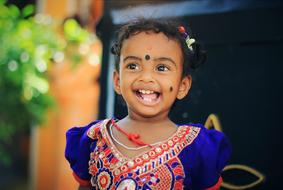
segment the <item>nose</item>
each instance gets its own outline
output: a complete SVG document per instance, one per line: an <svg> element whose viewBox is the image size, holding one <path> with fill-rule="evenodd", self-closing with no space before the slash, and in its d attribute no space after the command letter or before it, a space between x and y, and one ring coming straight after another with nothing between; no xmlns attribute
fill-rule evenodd
<svg viewBox="0 0 283 190"><path fill-rule="evenodd" d="M139 77L139 81L146 82L154 82L154 78L153 73L151 70L144 70L142 71L141 72Z"/></svg>

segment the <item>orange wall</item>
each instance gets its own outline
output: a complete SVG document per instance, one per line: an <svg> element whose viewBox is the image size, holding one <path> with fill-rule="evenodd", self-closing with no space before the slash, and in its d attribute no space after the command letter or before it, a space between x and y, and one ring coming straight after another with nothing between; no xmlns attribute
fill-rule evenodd
<svg viewBox="0 0 283 190"><path fill-rule="evenodd" d="M31 172L31 185L32 189L41 190L56 190L69 189L67 190L77 189L78 185L72 176L72 172L68 163L64 158L65 140L65 133L70 127L77 126L83 126L96 119L98 112L98 105L100 90L99 84L97 80L100 74L100 64L94 65L89 64L87 58L80 63L76 69L72 69L70 63L66 61L61 63L55 63L50 70L50 87L51 93L55 98L57 102L57 107L50 109L47 117L47 121L45 125L38 128L33 129L32 145ZM62 0L58 1L52 0L46 0L44 6L44 12L58 19L64 19L67 15L68 0ZM95 41L91 46L91 51L95 54L100 56L102 49L101 43L99 41Z"/></svg>
<svg viewBox="0 0 283 190"><path fill-rule="evenodd" d="M44 13L48 14L55 18L61 19L67 17L67 10L68 8L67 3L70 1L66 0L45 0L44 9Z"/></svg>
<svg viewBox="0 0 283 190"><path fill-rule="evenodd" d="M35 170L35 189L43 190L58 189L58 190L65 189L76 189L77 185L72 176L70 167L64 157L65 142L65 133L70 127L77 126L83 126L96 119L98 112L98 105L100 90L97 80L100 72L100 65L93 66L84 61L74 70L70 67L70 63L67 62L59 63L53 67L50 73L52 79L51 82L51 92L57 102L57 108L53 108L49 113L46 125L36 129L37 137L36 163ZM100 53L101 50L100 43L98 43L93 45L95 52Z"/></svg>

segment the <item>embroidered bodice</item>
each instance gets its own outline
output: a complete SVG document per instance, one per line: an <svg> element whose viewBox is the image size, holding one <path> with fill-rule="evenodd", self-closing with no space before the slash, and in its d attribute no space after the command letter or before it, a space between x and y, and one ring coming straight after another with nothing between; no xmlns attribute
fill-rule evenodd
<svg viewBox="0 0 283 190"><path fill-rule="evenodd" d="M147 151L132 158L128 158L117 149L108 132L107 127L110 122L108 119L97 123L93 123L84 128L74 128L68 131L67 136L66 158L68 159L74 172L75 178L83 184L89 183L93 189L114 189L129 190L146 189L150 190L171 189L177 190L182 189L202 189L219 186L221 179L220 174L230 154L230 148L223 134L214 130L208 130L200 125L181 125L171 137ZM75 140L78 144L69 151L74 144L67 138L72 136L76 139L80 138L79 140ZM80 132L79 136L76 132ZM76 156L71 155L76 153Z"/></svg>

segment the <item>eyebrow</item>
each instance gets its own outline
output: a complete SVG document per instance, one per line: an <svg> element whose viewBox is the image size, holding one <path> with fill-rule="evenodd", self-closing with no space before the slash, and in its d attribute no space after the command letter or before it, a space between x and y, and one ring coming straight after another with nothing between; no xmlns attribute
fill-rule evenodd
<svg viewBox="0 0 283 190"><path fill-rule="evenodd" d="M133 56L126 56L123 60L123 62L127 61L128 59L132 59L140 61L141 61L143 60L139 57Z"/></svg>
<svg viewBox="0 0 283 190"><path fill-rule="evenodd" d="M155 58L152 60L157 61L168 61L175 65L176 67L177 65L171 58L167 57L158 57L160 58ZM132 59L140 61L142 61L142 58L135 56L126 56L123 60L123 62L127 61L128 59Z"/></svg>
<svg viewBox="0 0 283 190"><path fill-rule="evenodd" d="M158 57L160 58L155 58L154 61L168 61L175 65L176 67L177 65L171 58L167 57Z"/></svg>

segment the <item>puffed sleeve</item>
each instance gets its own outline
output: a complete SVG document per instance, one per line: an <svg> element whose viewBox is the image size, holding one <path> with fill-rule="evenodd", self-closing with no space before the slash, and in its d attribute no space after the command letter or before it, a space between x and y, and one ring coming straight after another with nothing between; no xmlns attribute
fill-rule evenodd
<svg viewBox="0 0 283 190"><path fill-rule="evenodd" d="M97 123L99 121L95 121L84 127L76 127L69 129L66 133L66 141L65 156L69 163L73 171L73 174L75 178L80 184L81 185L86 186L90 185L90 181L91 175L90 175L88 170L89 166L88 163L90 159L90 155L91 151L95 148L96 144L97 141L94 139L89 137L87 133L90 128L91 127Z"/></svg>
<svg viewBox="0 0 283 190"><path fill-rule="evenodd" d="M198 155L196 158L196 164L194 165L192 175L193 189L201 190L204 189L214 190L219 189L222 181L221 174L223 169L226 165L230 157L231 153L231 148L230 144L225 136L222 132L217 131L213 129L208 130L203 126L201 126L201 130L197 141L199 141L199 147Z"/></svg>

